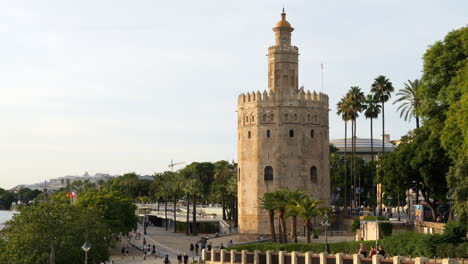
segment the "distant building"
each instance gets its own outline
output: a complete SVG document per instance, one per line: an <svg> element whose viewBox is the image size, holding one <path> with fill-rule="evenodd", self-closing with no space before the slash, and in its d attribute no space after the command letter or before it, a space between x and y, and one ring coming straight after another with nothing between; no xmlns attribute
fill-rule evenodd
<svg viewBox="0 0 468 264"><path fill-rule="evenodd" d="M384 143L384 149L385 153L391 152L397 147L392 142L391 144L389 135L385 135L385 143L380 139L374 138L371 142L371 139L367 138L356 138L356 156L361 158L367 161L371 161L372 157L371 144L373 141L373 148L374 158L382 154L382 143ZM332 144L337 148L339 153L345 153L345 139L332 139L329 144ZM351 154L351 138L346 138L346 152Z"/></svg>
<svg viewBox="0 0 468 264"><path fill-rule="evenodd" d="M34 190L38 190L43 191L46 187L48 191L53 192L65 187L69 184L79 180L83 181L87 180L91 183L97 183L101 180L106 182L112 178L117 177L116 175L113 175L101 173L97 173L93 176L90 176L87 172L82 176L77 176L69 175L44 181L39 183L28 185L20 185L14 188L28 188Z"/></svg>

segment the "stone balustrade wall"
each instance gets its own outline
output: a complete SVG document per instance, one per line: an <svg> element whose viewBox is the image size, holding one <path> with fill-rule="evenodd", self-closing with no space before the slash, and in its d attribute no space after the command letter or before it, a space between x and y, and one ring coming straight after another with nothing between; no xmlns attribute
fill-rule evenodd
<svg viewBox="0 0 468 264"><path fill-rule="evenodd" d="M294 252L288 253L284 251L275 252L271 251L263 252L258 251L250 252L243 250L240 253L235 250L226 251L225 249L208 251L204 248L201 255L203 261L207 264L293 264L429 264L430 258L421 257L408 259L400 256L396 256L384 259L381 255L375 255L370 258L366 258L360 254L346 255L341 253L333 254L322 253L316 254L309 252L304 253ZM458 264L458 260L447 258L448 259L443 259L441 264Z"/></svg>

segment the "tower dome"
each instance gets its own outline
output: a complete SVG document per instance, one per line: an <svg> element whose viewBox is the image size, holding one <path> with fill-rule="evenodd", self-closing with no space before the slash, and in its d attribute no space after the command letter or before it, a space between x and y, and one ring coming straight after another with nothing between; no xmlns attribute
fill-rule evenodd
<svg viewBox="0 0 468 264"><path fill-rule="evenodd" d="M291 27L290 23L286 20L286 12L285 14L284 9L283 7L283 12L281 14L282 19L278 22L277 22L275 27L278 28L278 27L287 28L291 28Z"/></svg>

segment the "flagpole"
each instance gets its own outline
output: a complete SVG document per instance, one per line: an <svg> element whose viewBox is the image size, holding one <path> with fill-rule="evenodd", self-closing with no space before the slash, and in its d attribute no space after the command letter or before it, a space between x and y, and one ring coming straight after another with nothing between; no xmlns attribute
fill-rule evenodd
<svg viewBox="0 0 468 264"><path fill-rule="evenodd" d="M322 80L321 85L322 83L321 90L322 94L323 92L323 63L321 63L321 74Z"/></svg>

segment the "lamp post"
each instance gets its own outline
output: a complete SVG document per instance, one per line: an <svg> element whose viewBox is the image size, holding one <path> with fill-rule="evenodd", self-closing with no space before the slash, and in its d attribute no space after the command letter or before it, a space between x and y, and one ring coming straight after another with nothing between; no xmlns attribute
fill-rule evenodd
<svg viewBox="0 0 468 264"><path fill-rule="evenodd" d="M328 226L330 226L329 219L328 215L325 215L323 220L321 221L321 225L324 226L325 230L325 237L326 239L325 244L326 242L325 248L325 252L328 253L330 252L329 247L327 233Z"/></svg>
<svg viewBox="0 0 468 264"><path fill-rule="evenodd" d="M88 260L87 254L91 247L91 243L90 243L87 241L86 241L81 248L85 253L85 262L83 263L87 264L88 263L87 259Z"/></svg>

